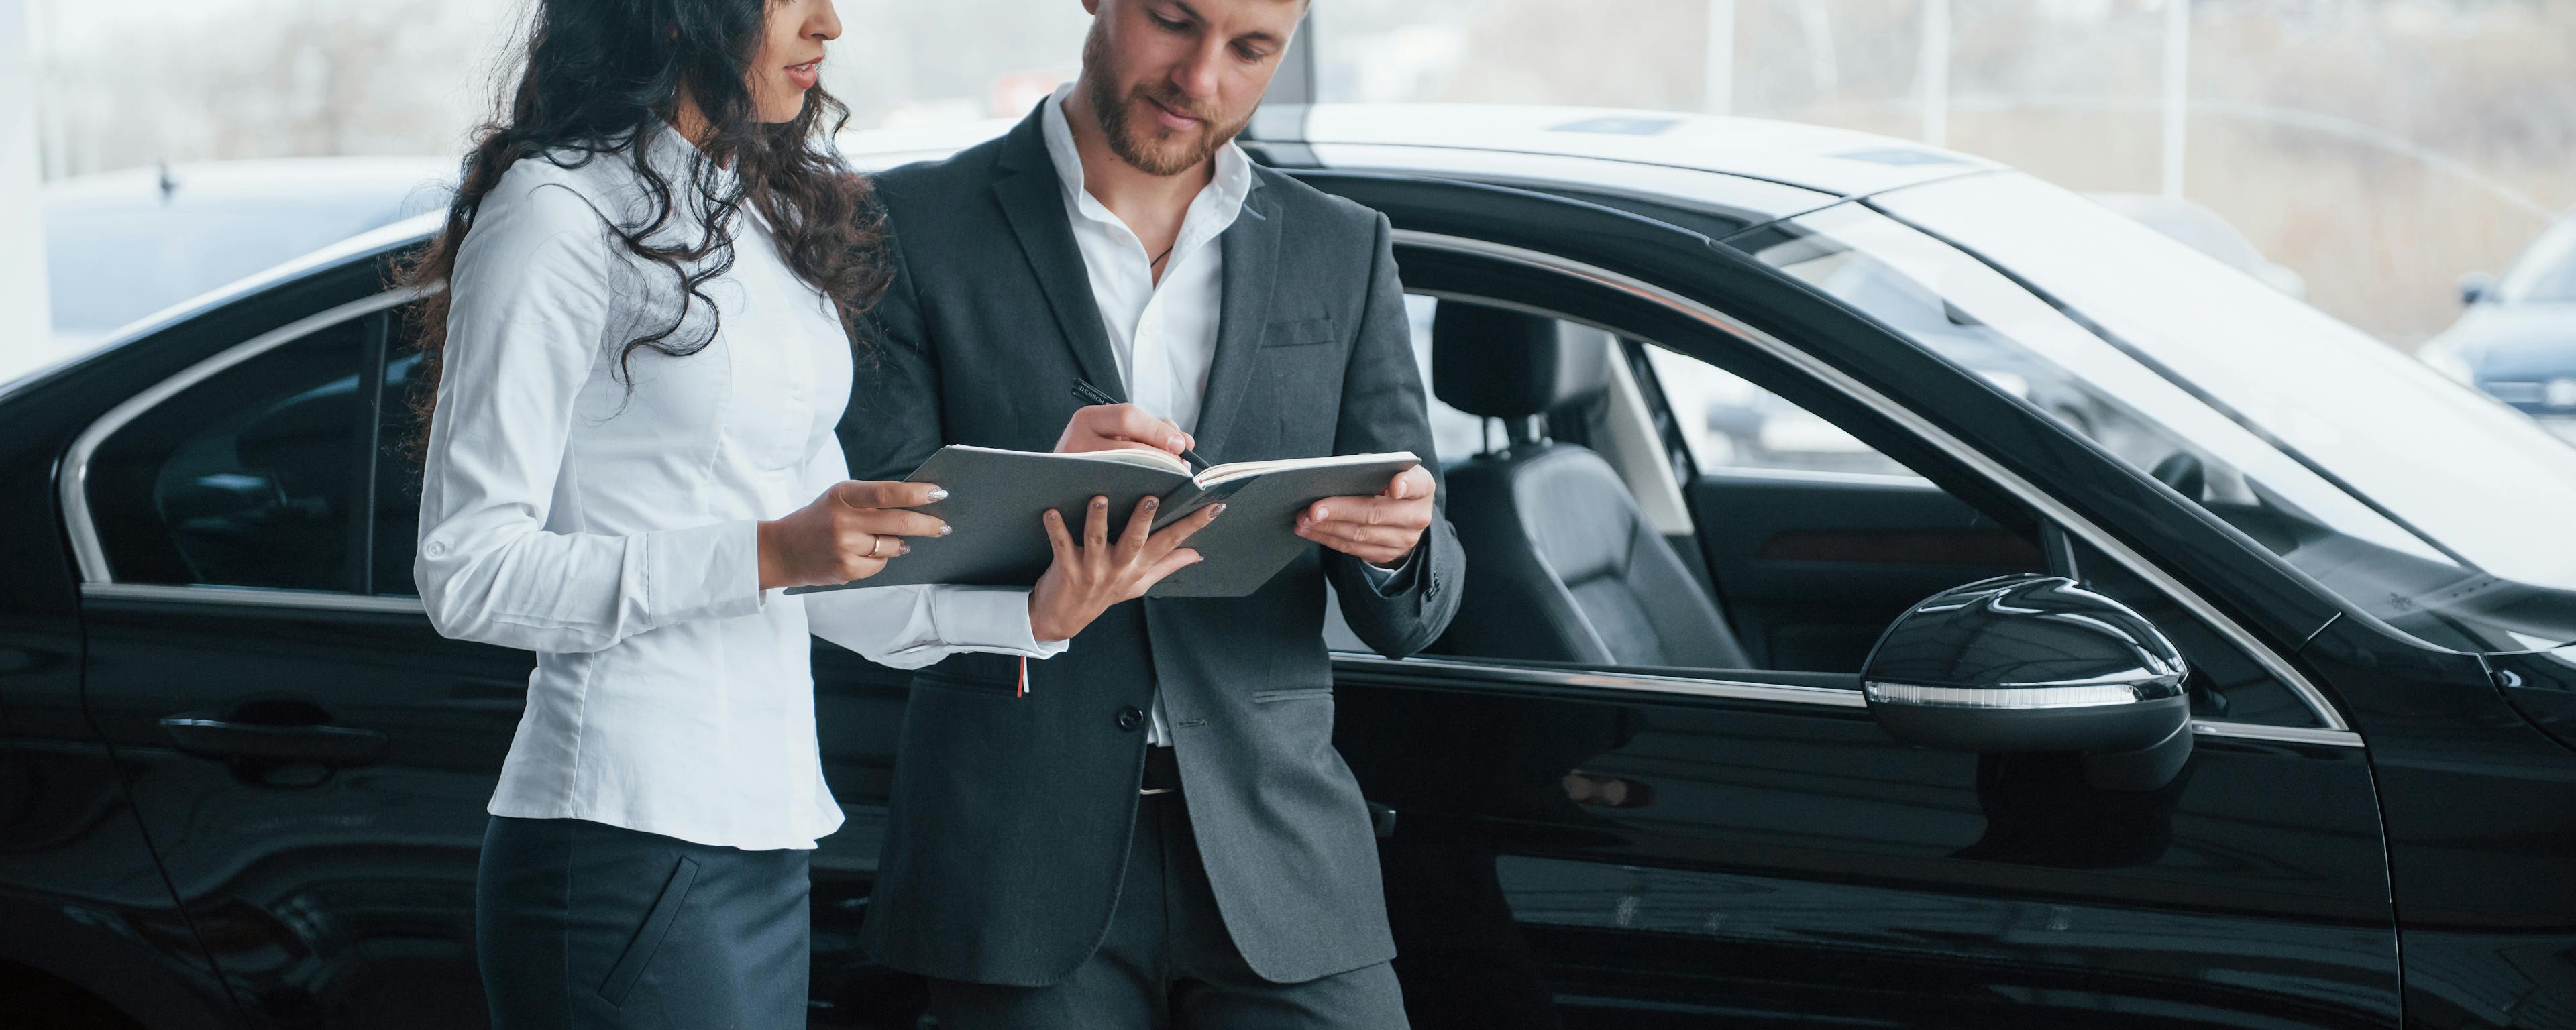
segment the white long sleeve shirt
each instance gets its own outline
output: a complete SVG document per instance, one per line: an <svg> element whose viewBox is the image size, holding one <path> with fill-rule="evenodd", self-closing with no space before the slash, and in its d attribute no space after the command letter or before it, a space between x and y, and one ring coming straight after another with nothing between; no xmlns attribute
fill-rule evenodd
<svg viewBox="0 0 2576 1030"><path fill-rule="evenodd" d="M1047 658L1065 647L1032 640L1024 590L897 587L792 596L759 589L755 525L808 504L849 470L833 431L849 396L854 361L831 303L784 264L767 224L746 205L736 223L733 267L705 284L677 341L703 339L710 299L722 322L705 349L682 357L636 350L628 376L616 371L623 342L667 322L679 296L675 275L632 256L606 225L640 225L642 185L622 152L573 168L533 156L513 164L485 199L456 259L438 399L429 436L416 573L429 618L443 635L538 652L525 707L488 811L499 816L584 819L701 843L749 849L808 848L843 821L822 774L814 725L809 632L893 667L917 667L964 650ZM695 239L698 230L687 167L694 148L666 126L646 143L682 209L657 240Z"/></svg>

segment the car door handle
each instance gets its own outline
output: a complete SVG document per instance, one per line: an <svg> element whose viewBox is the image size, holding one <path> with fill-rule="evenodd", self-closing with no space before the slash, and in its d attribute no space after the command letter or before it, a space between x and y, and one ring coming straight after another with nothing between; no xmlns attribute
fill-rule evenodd
<svg viewBox="0 0 2576 1030"><path fill-rule="evenodd" d="M381 732L331 724L279 725L228 721L206 713L186 713L159 719L160 724L184 752L210 757L314 761L334 765L356 765L373 761L384 752L389 739Z"/></svg>

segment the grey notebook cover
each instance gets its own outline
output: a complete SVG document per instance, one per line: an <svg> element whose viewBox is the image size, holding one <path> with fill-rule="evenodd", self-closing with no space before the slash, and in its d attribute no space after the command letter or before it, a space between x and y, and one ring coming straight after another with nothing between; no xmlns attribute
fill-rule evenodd
<svg viewBox="0 0 2576 1030"><path fill-rule="evenodd" d="M1409 454L1269 470L1201 488L1193 478L1170 469L1091 458L951 445L931 456L906 481L935 483L949 491L945 500L917 509L947 521L953 532L945 538L908 538L912 552L890 561L879 575L840 586L792 588L789 593L919 584L1031 586L1053 561L1041 517L1049 507L1061 511L1078 539L1091 496L1108 496L1112 540L1123 531L1136 503L1148 495L1162 499L1157 528L1219 500L1228 510L1187 542L1206 559L1165 578L1148 593L1154 597L1237 597L1256 591L1312 543L1293 533L1295 515L1308 504L1325 497L1379 494L1397 473L1420 462Z"/></svg>

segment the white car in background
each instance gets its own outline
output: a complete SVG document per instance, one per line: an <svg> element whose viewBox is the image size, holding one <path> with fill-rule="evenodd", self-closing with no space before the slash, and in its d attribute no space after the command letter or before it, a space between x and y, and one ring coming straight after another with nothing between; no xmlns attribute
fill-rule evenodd
<svg viewBox="0 0 2576 1030"><path fill-rule="evenodd" d="M456 161L431 157L320 157L178 164L99 173L49 183L41 191L53 342L36 353L0 353L0 379L85 352L117 331L151 314L363 232L445 206L458 171Z"/></svg>
<svg viewBox="0 0 2576 1030"><path fill-rule="evenodd" d="M2247 273L2293 298L2305 299L2304 279L2298 273L2269 259L2242 232L2215 211L2196 202L2153 194L2119 193L2090 193L2085 196L2162 234L2183 243L2204 254Z"/></svg>

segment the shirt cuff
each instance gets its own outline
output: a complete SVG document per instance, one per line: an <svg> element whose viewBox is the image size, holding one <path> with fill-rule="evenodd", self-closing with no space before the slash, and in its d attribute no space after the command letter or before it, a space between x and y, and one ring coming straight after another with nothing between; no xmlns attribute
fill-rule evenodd
<svg viewBox="0 0 2576 1030"><path fill-rule="evenodd" d="M759 586L757 521L743 520L684 529L657 531L643 534L644 610L649 623L656 626L707 618L725 618L755 613L764 606L764 595Z"/></svg>
<svg viewBox="0 0 2576 1030"><path fill-rule="evenodd" d="M931 588L932 621L939 641L960 650L1018 655L1038 659L1050 658L1067 650L1071 641L1036 642L1029 618L1029 590L946 586Z"/></svg>
<svg viewBox="0 0 2576 1030"><path fill-rule="evenodd" d="M1409 551L1392 567L1382 567L1362 559L1360 566L1370 585L1383 596L1390 594L1389 585L1407 576L1420 561L1421 546L1417 545L1415 549Z"/></svg>

